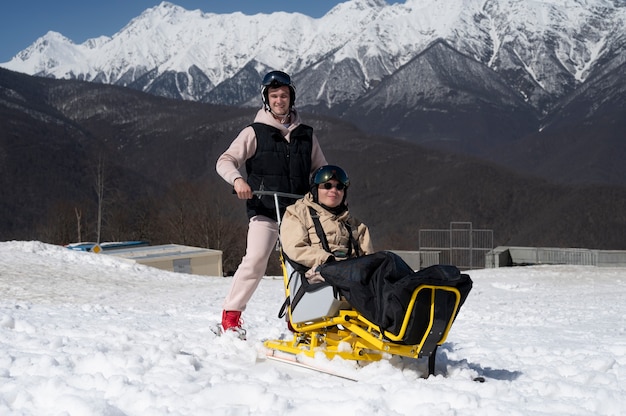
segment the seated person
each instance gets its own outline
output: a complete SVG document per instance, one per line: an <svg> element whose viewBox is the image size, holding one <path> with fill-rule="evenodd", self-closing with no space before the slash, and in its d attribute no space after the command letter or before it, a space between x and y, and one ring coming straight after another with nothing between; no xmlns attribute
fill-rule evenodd
<svg viewBox="0 0 626 416"><path fill-rule="evenodd" d="M468 275L460 273L456 267L448 265L435 265L416 272L397 255L390 251L374 252L368 227L350 215L346 202L349 180L345 172L337 166L328 165L317 169L311 181L310 192L287 208L281 223L280 236L283 253L298 271L304 272L309 283L325 282L333 287L350 306L383 331L399 336L403 330L400 342L411 345L418 344L430 327L431 301L436 298L438 313L446 317L442 320L445 324L455 317L471 288L472 282ZM414 292L424 285L430 287L420 291L412 308L420 319L413 319L407 314ZM459 299L456 293L445 288L434 298L430 286L452 287L458 289ZM325 278L319 272L321 265ZM318 226L314 218L319 218Z"/></svg>
<svg viewBox="0 0 626 416"><path fill-rule="evenodd" d="M335 165L327 165L318 169L314 174L311 181L310 192L287 208L281 223L280 234L283 251L288 259L302 266L307 270L305 275L311 283L324 281L323 277L316 271L317 267L324 263L362 256L374 253L368 227L350 214L346 204L347 192L350 182L344 170Z"/></svg>

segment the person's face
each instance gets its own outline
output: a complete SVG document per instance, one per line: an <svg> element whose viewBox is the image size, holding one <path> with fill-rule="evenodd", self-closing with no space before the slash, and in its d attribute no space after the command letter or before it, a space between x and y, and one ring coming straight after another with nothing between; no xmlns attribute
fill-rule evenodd
<svg viewBox="0 0 626 416"><path fill-rule="evenodd" d="M318 185L318 199L319 203L326 206L330 208L336 207L340 205L342 201L344 196L345 190L341 185L342 189L338 191L337 186L340 182L334 179L330 179L329 181ZM333 186L329 189L326 189L328 183Z"/></svg>
<svg viewBox="0 0 626 416"><path fill-rule="evenodd" d="M269 105L273 113L280 115L285 115L289 113L290 103L290 91L288 86L282 86L274 88L272 87L268 88L268 97Z"/></svg>

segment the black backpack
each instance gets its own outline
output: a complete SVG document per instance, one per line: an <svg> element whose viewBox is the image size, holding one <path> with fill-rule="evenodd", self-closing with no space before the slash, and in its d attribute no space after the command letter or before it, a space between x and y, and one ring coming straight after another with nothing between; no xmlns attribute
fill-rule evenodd
<svg viewBox="0 0 626 416"><path fill-rule="evenodd" d="M471 289L473 283L467 274L463 274L453 265L435 265L416 272L394 252L382 251L369 255L325 264L320 267L320 273L326 281L338 289L339 293L360 313L367 319L379 327L381 333L388 331L393 334L399 334L406 315L413 292L421 285L443 286L456 288L460 294L459 306L455 313L456 296L453 292L445 290L435 290L434 319L447 321L455 318ZM420 342L429 325L431 301L433 294L431 290L421 290L418 295L410 316L409 324L401 343L412 345Z"/></svg>

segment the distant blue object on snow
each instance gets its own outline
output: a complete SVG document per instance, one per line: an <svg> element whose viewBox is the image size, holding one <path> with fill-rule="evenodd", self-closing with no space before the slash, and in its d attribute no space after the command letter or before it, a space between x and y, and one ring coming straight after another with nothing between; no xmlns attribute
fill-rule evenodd
<svg viewBox="0 0 626 416"><path fill-rule="evenodd" d="M125 241L123 242L108 242L100 243L100 248L104 251L137 247L144 246L149 246L149 241ZM85 242L83 243L73 243L66 245L67 248L73 250L78 251L91 252L93 248L98 244L94 242Z"/></svg>

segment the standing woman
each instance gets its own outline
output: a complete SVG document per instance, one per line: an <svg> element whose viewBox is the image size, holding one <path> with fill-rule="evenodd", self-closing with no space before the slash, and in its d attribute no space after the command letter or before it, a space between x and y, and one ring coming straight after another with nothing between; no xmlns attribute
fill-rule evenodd
<svg viewBox="0 0 626 416"><path fill-rule="evenodd" d="M240 338L245 338L245 331L242 327L241 315L266 271L269 258L278 238L278 228L273 196L258 197L253 195L255 190L274 191L301 195L307 192L311 173L327 163L312 127L302 124L298 113L294 107L296 91L289 75L280 71L271 71L263 79L261 89L263 108L258 111L253 123L243 129L217 161L216 170L225 181L232 185L239 199L246 200L249 221L246 252L234 275L230 290L223 303L221 331L235 331ZM280 198L281 215L292 200ZM239 170L245 167L246 180Z"/></svg>

